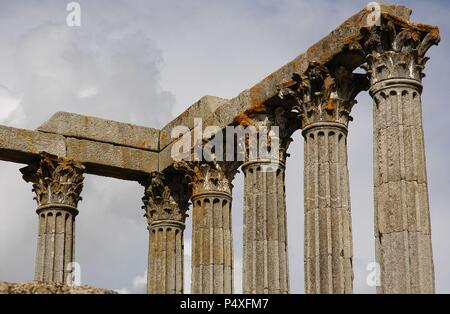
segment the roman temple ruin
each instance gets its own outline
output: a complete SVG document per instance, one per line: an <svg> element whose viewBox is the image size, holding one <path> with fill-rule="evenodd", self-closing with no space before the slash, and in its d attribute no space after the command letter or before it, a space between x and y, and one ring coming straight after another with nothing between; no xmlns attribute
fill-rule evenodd
<svg viewBox="0 0 450 314"><path fill-rule="evenodd" d="M368 91L373 99L375 251L382 278L377 293L434 293L434 274L421 102L422 84L427 50L441 41L438 27L410 22L411 9L400 5L380 4L379 11L364 8L295 59L232 99L205 96L160 130L59 111L34 131L0 125L0 160L24 164L20 175L32 185L38 224L35 281L47 283L71 283L71 263L75 261L74 242L77 215L84 215L76 209L83 193L84 173L139 182L142 186L142 200L149 231L148 264L148 293L180 294L184 292L183 282L184 254L183 236L187 215L192 216L192 293L233 293L233 257L232 202L242 201L233 198L233 178L239 169L244 173L243 292L248 294L271 293L289 294L287 223L285 195L285 171L296 171L284 167L292 134L300 129L304 138L304 264L306 293L353 293L352 221L347 156L348 127L356 95ZM265 139L270 150L276 142L279 147L276 155L249 157L249 146L261 144L245 140L244 160L221 158L225 151L212 150L212 160L191 160L193 152L220 137L228 126L252 127L258 131L277 126L280 132ZM201 118L203 129L214 126L217 132L201 138L194 137L195 118ZM192 139L190 147L179 156L174 153L181 137ZM179 137L172 136L176 126L185 126L187 131ZM136 215L142 214L142 209L136 207Z"/></svg>

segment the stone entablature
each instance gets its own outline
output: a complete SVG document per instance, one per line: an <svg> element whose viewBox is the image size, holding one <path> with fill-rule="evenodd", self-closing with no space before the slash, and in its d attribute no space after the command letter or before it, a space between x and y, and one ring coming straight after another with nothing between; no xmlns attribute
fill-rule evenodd
<svg viewBox="0 0 450 314"><path fill-rule="evenodd" d="M212 96L205 96L160 130L75 114L59 112L35 131L0 126L0 137L10 140L2 141L0 147L0 159L14 162L27 163L43 150L58 156L71 158L86 165L86 173L113 177L121 179L138 181L155 171L165 171L171 168L174 162L170 155L171 149L174 139L170 136L173 126L186 125L192 130L194 126L194 118L199 117L203 118L203 128L212 125L223 127L238 124L245 125L252 114L267 111L268 107L280 105L279 93L280 87L292 81L293 74L304 75L313 62L323 66L335 62L351 71L365 63L365 56L358 51L366 35L364 31L366 18L369 12L365 9L350 18L327 36L290 62L273 73L254 86L245 90L233 99L225 99ZM421 30L431 29L434 37L438 36L438 28L408 22L411 12L409 8L399 5L380 4L382 17L390 17L402 25L411 25Z"/></svg>

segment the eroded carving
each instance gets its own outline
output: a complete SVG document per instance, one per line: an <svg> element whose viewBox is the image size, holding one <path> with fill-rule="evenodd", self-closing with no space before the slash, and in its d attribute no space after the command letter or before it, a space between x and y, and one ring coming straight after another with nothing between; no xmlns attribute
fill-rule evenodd
<svg viewBox="0 0 450 314"><path fill-rule="evenodd" d="M237 171L237 167L240 163L218 162L181 161L174 164L174 169L185 173L185 177L188 182L192 192L192 195L196 195L209 192L222 192L231 194L232 187L232 181Z"/></svg>
<svg viewBox="0 0 450 314"><path fill-rule="evenodd" d="M281 99L294 98L296 103L294 107L299 113L302 129L317 122L338 122L347 125L352 119L350 113L353 107L357 102L355 99L358 93L368 88L368 81L364 74L356 74L341 66L331 70L325 66L315 62L311 62L306 71L302 74L293 74L292 81L286 83L279 87L279 96Z"/></svg>
<svg viewBox="0 0 450 314"><path fill-rule="evenodd" d="M26 182L32 182L33 186L33 192L37 193L34 198L37 202L38 206L42 206L52 204L62 204L74 207L76 208L79 201L82 199L80 195L83 187L84 173L85 167L81 164L76 162L71 159L59 157L43 152L42 152L38 161L20 170Z"/></svg>
<svg viewBox="0 0 450 314"><path fill-rule="evenodd" d="M383 14L380 26L375 26L361 29L361 39L350 44L348 49L358 51L366 57L367 64L363 66L371 79L371 85L383 80L395 78L406 78L420 81L424 76L423 71L427 61L430 60L425 55L429 48L434 45L438 45L440 41L440 33L437 27L419 24L415 24L387 14Z"/></svg>
<svg viewBox="0 0 450 314"><path fill-rule="evenodd" d="M187 184L180 175L168 174L163 174L158 172L154 172L145 180L140 183L145 187L144 197L142 199L144 204L142 208L145 210L145 216L147 219L149 225L157 221L166 220L181 222L184 222L187 216L187 212L189 205L189 193Z"/></svg>

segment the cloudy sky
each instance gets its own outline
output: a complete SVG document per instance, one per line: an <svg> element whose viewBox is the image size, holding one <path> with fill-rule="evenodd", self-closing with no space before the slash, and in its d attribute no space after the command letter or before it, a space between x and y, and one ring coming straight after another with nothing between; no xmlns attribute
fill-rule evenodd
<svg viewBox="0 0 450 314"><path fill-rule="evenodd" d="M56 111L67 111L160 128L206 94L230 99L295 57L366 5L368 1L315 1L291 0L253 1L147 0L107 1L99 0L81 1L81 27L70 28L66 24L66 6L69 1L61 0L20 1L0 0L0 124L33 129L45 121ZM147 257L147 230L141 207L142 188L136 183L87 175L77 218L76 255L81 266L83 283L128 292L144 292ZM412 20L440 26L443 40L439 47L432 48L424 82L423 109L426 144L437 292L450 293L450 238L448 201L450 170L447 159L450 152L450 135L447 127L450 108L446 103L450 70L449 62L450 3L446 1L397 1L414 9ZM375 290L366 284L367 264L374 261L372 175L372 103L368 95L360 95L353 113L355 120L350 126L349 143L349 161L353 218L355 293L371 293ZM22 180L18 170L22 165L0 162L0 281L25 281L33 279L36 243L37 221L31 186ZM303 143L300 133L296 133L290 149L291 157L287 164L287 193L291 292L303 294ZM241 292L242 262L242 192L243 174L236 177L234 196L235 292ZM185 269L185 291L189 292L191 230L188 225L185 235L186 264Z"/></svg>

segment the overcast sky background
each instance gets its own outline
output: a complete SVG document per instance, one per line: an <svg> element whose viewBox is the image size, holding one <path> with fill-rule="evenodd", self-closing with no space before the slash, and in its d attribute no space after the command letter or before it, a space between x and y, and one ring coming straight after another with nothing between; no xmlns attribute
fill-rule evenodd
<svg viewBox="0 0 450 314"><path fill-rule="evenodd" d="M188 0L184 1L100 0L81 1L81 27L69 28L66 24L66 0L13 1L0 0L0 124L24 128L34 129L45 121L56 111L67 111L153 127L160 128L204 95L232 98L295 57L365 6L370 1L306 1L294 0L260 1L212 1ZM76 241L76 259L82 266L82 283L129 292L140 293L145 292L148 238L141 202L143 190L137 183L87 175L77 218ZM443 40L439 47L432 47L424 81L423 107L437 293L450 293L450 214L448 207L450 169L447 158L450 152L448 123L450 108L447 104L450 72L448 39L450 35L450 3L446 1L396 1L413 8L413 21L439 25ZM358 96L359 104L352 110L355 121L351 123L349 137L349 161L353 222L355 293L374 293L374 288L366 286L367 264L374 261L372 173L372 103L368 94ZM25 281L33 279L37 228L37 219L31 186L23 181L18 170L22 165L0 162L0 281ZM290 148L286 179L291 293L303 293L303 139L298 131ZM235 292L241 292L242 270L242 198L243 177L241 173L236 179L233 197L233 221L235 264ZM185 291L189 292L191 221L189 217L185 234Z"/></svg>

